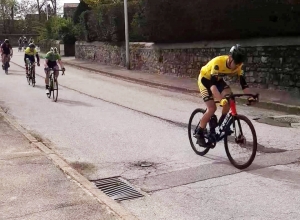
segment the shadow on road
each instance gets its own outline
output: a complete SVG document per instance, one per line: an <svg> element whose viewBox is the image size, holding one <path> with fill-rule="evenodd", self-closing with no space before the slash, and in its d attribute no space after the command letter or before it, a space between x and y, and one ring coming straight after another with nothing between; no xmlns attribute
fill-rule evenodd
<svg viewBox="0 0 300 220"><path fill-rule="evenodd" d="M93 105L83 102L79 101L70 100L64 99L60 99L59 97L58 102L58 103L67 104L65 105L72 106L82 106L93 107Z"/></svg>

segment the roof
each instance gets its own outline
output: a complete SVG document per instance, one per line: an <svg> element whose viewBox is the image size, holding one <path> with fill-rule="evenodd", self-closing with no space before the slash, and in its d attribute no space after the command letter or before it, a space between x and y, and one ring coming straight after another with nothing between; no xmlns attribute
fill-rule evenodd
<svg viewBox="0 0 300 220"><path fill-rule="evenodd" d="M64 3L64 8L76 8L79 4L80 3Z"/></svg>

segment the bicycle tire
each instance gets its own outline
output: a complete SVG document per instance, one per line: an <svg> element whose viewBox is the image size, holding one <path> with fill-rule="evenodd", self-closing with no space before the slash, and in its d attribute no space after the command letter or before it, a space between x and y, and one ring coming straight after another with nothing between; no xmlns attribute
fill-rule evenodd
<svg viewBox="0 0 300 220"><path fill-rule="evenodd" d="M239 164L235 161L230 153L228 146L228 136L225 136L224 139L224 144L226 153L229 160L233 166L239 169L244 169L250 166L254 160L256 155L257 149L257 137L255 129L251 121L246 116L242 115L237 115L233 117L235 118L234 119L232 123L235 123L235 121L238 121L238 125L240 128L238 129L241 129L240 120L245 121L246 123L250 128L253 138L253 144L252 153L249 159L246 163L240 164Z"/></svg>
<svg viewBox="0 0 300 220"><path fill-rule="evenodd" d="M30 68L28 68L27 76L26 76L28 84L29 86L30 84Z"/></svg>
<svg viewBox="0 0 300 220"><path fill-rule="evenodd" d="M47 96L50 100L52 92L53 88L52 89L53 85L53 80L52 76L49 76L49 81L50 85L48 86L49 94L48 92Z"/></svg>
<svg viewBox="0 0 300 220"><path fill-rule="evenodd" d="M7 74L8 76L8 67L9 63L7 61L4 66L6 76Z"/></svg>
<svg viewBox="0 0 300 220"><path fill-rule="evenodd" d="M53 84L52 83L53 87L53 91L52 96L53 94L53 101L56 102L57 102L58 94L58 82L56 77L54 77Z"/></svg>
<svg viewBox="0 0 300 220"><path fill-rule="evenodd" d="M209 147L205 148L206 147L200 147L201 149L203 148L203 151L201 151L197 150L195 145L193 141L193 136L191 135L195 132L194 131L192 127L192 123L193 119L195 116L195 115L199 113L203 115L205 112L205 110L203 109L195 109L192 113L189 120L188 127L188 135L190 144L192 148L197 155L204 156L210 149Z"/></svg>
<svg viewBox="0 0 300 220"><path fill-rule="evenodd" d="M34 86L35 88L35 72L32 70L31 79L33 88Z"/></svg>

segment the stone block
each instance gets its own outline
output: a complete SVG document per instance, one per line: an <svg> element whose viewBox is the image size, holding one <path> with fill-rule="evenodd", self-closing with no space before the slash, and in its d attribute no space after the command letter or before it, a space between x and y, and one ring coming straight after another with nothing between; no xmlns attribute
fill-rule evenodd
<svg viewBox="0 0 300 220"><path fill-rule="evenodd" d="M256 81L254 77L249 77L249 81L250 83L254 83Z"/></svg>
<svg viewBox="0 0 300 220"><path fill-rule="evenodd" d="M251 72L247 72L246 75L249 76L253 76L254 75L253 71L249 71Z"/></svg>
<svg viewBox="0 0 300 220"><path fill-rule="evenodd" d="M257 47L256 50L259 51L264 51L264 48L262 47Z"/></svg>
<svg viewBox="0 0 300 220"><path fill-rule="evenodd" d="M289 86L294 86L295 85L295 81L289 81Z"/></svg>
<svg viewBox="0 0 300 220"><path fill-rule="evenodd" d="M253 62L256 63L260 63L261 61L261 57L254 57Z"/></svg>
<svg viewBox="0 0 300 220"><path fill-rule="evenodd" d="M261 62L263 63L267 63L268 61L268 57L264 56L261 57Z"/></svg>

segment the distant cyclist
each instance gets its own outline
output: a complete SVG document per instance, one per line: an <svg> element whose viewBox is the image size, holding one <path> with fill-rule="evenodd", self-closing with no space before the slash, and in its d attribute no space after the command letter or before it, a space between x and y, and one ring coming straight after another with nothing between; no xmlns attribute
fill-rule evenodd
<svg viewBox="0 0 300 220"><path fill-rule="evenodd" d="M21 36L18 41L19 49L20 52L22 50L23 40Z"/></svg>
<svg viewBox="0 0 300 220"><path fill-rule="evenodd" d="M32 42L25 50L24 55L24 59L26 70L26 77L28 77L28 63L26 61L27 57L31 63L34 63L35 61L35 56L37 59L37 65L40 66L40 60L39 55L36 49L35 50L35 46ZM33 66L33 71L35 71L35 66Z"/></svg>
<svg viewBox="0 0 300 220"><path fill-rule="evenodd" d="M57 64L58 62L60 66L63 71L65 71L65 69L61 60L61 57L56 47L52 47L48 53L46 54L45 59L45 64L44 62L46 76L45 81L46 91L47 95L49 92L48 87L49 89L49 68L56 70L59 70L58 64ZM57 79L60 71L55 71L55 75Z"/></svg>
<svg viewBox="0 0 300 220"><path fill-rule="evenodd" d="M34 43L34 39L33 41L32 36L29 40L29 44L32 43Z"/></svg>
<svg viewBox="0 0 300 220"><path fill-rule="evenodd" d="M26 37L24 36L23 40L23 44L24 50L26 49L28 45L28 41Z"/></svg>
<svg viewBox="0 0 300 220"><path fill-rule="evenodd" d="M1 45L1 49L2 63L2 67L4 70L4 65L6 62L10 62L10 59L13 55L13 50L11 45L8 39L5 39L4 43L2 44ZM10 65L7 66L10 67Z"/></svg>

